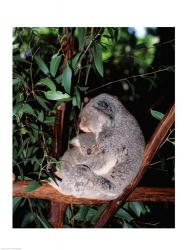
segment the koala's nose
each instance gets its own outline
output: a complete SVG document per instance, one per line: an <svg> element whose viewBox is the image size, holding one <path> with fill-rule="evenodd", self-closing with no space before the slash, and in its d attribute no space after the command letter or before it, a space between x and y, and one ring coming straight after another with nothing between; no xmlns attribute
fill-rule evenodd
<svg viewBox="0 0 187 250"><path fill-rule="evenodd" d="M87 150L87 154L90 155L91 153L91 149L89 147Z"/></svg>

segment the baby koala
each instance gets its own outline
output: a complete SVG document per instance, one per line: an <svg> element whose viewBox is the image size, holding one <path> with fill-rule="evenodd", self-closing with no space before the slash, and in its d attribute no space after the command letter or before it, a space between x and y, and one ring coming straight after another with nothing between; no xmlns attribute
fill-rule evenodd
<svg viewBox="0 0 187 250"><path fill-rule="evenodd" d="M74 166L82 164L86 164L89 163L91 156L95 156L99 153L99 149L97 145L95 135L92 133L86 133L88 134L82 133L73 138L70 142L70 148L64 153L63 157L60 158L61 163L62 161L62 165L65 163Z"/></svg>
<svg viewBox="0 0 187 250"><path fill-rule="evenodd" d="M81 134L80 134L75 137L70 141L70 145L71 145L78 148L80 152L83 156L85 156L98 153L99 151L99 149L97 145L95 135L92 133L86 133L88 134L83 133Z"/></svg>
<svg viewBox="0 0 187 250"><path fill-rule="evenodd" d="M60 165L56 170L53 176L49 183L54 187L60 192L65 195L73 195L76 197L82 197L100 199L108 199L115 198L116 195L114 189L114 185L108 180L101 176L99 176L95 173L98 169L102 169L107 162L106 158L97 145L95 135L92 133L88 133L86 134L82 133L75 137L70 141L70 147L64 154L60 159ZM93 196L93 190L95 190L94 197Z"/></svg>

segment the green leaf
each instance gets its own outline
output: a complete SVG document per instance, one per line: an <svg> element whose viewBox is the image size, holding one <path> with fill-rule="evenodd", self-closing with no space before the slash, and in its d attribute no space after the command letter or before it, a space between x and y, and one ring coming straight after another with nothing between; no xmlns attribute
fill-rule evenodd
<svg viewBox="0 0 187 250"><path fill-rule="evenodd" d="M129 222L134 219L127 211L121 208L120 208L115 215L115 217L116 217L127 220L127 222Z"/></svg>
<svg viewBox="0 0 187 250"><path fill-rule="evenodd" d="M65 215L69 221L72 217L73 215L73 214L69 206L68 207L66 210Z"/></svg>
<svg viewBox="0 0 187 250"><path fill-rule="evenodd" d="M21 116L19 114L21 113L19 113L22 108L24 104L23 103L19 103L17 104L13 107L13 115L17 115Z"/></svg>
<svg viewBox="0 0 187 250"><path fill-rule="evenodd" d="M43 85L47 86L50 90L55 91L56 91L56 87L54 83L51 79L47 78L43 79L41 79L38 83L38 85Z"/></svg>
<svg viewBox="0 0 187 250"><path fill-rule="evenodd" d="M31 192L40 187L41 185L39 181L33 181L26 187L25 191L27 192Z"/></svg>
<svg viewBox="0 0 187 250"><path fill-rule="evenodd" d="M23 92L18 92L16 95L16 103L19 103L24 101L24 97Z"/></svg>
<svg viewBox="0 0 187 250"><path fill-rule="evenodd" d="M87 214L89 210L89 206L81 205L78 212L77 213L74 218L75 220L80 221L84 221Z"/></svg>
<svg viewBox="0 0 187 250"><path fill-rule="evenodd" d="M133 228L133 226L126 222L123 223L123 228Z"/></svg>
<svg viewBox="0 0 187 250"><path fill-rule="evenodd" d="M102 54L102 50L101 46L97 43L98 44L95 44L94 59L95 66L100 75L103 77L104 70L103 67Z"/></svg>
<svg viewBox="0 0 187 250"><path fill-rule="evenodd" d="M38 120L41 122L45 121L44 120L44 112L42 111L38 113Z"/></svg>
<svg viewBox="0 0 187 250"><path fill-rule="evenodd" d="M38 208L39 214L37 214L38 218L43 226L45 227L43 228L51 228L51 226L48 222L43 214L41 207L40 208L41 204Z"/></svg>
<svg viewBox="0 0 187 250"><path fill-rule="evenodd" d="M21 82L22 81L18 78L14 79L13 80L13 85L15 85Z"/></svg>
<svg viewBox="0 0 187 250"><path fill-rule="evenodd" d="M50 64L50 72L53 77L55 77L60 63L61 61L62 55L55 54L54 56L53 54Z"/></svg>
<svg viewBox="0 0 187 250"><path fill-rule="evenodd" d="M68 94L70 94L71 88L72 75L72 71L68 64L67 65L67 66L64 71L62 77L62 84L65 90Z"/></svg>
<svg viewBox="0 0 187 250"><path fill-rule="evenodd" d="M79 109L81 105L81 101L80 94L77 88L76 89L76 96L73 97L72 102L73 106L77 106Z"/></svg>
<svg viewBox="0 0 187 250"><path fill-rule="evenodd" d="M34 59L40 70L46 75L50 74L49 73L49 70L47 66L41 57L38 55L39 56L34 56Z"/></svg>
<svg viewBox="0 0 187 250"><path fill-rule="evenodd" d="M62 92L58 91L48 91L44 93L46 94L45 95L48 100L57 100L70 98L70 97L67 93L63 94Z"/></svg>
<svg viewBox="0 0 187 250"><path fill-rule="evenodd" d="M92 208L89 208L89 209L86 216L86 221L90 221L94 219L94 218L97 214L97 210Z"/></svg>
<svg viewBox="0 0 187 250"><path fill-rule="evenodd" d="M22 112L25 113L32 114L30 115L36 116L34 111L32 107L28 104L25 104L22 108Z"/></svg>
<svg viewBox="0 0 187 250"><path fill-rule="evenodd" d="M18 155L16 156L20 156L24 149L27 143L30 139L31 138L27 137L20 146L21 146L18 152Z"/></svg>
<svg viewBox="0 0 187 250"><path fill-rule="evenodd" d="M129 202L129 208L134 212L137 217L140 217L141 214L145 214L146 212L146 210L142 202Z"/></svg>
<svg viewBox="0 0 187 250"><path fill-rule="evenodd" d="M15 213L16 209L19 207L23 200L23 197L14 197L13 200L13 213Z"/></svg>
<svg viewBox="0 0 187 250"><path fill-rule="evenodd" d="M25 127L24 127L20 129L21 134L23 134L23 135L29 132Z"/></svg>
<svg viewBox="0 0 187 250"><path fill-rule="evenodd" d="M59 76L55 78L55 80L59 85L62 81L62 74L59 75Z"/></svg>
<svg viewBox="0 0 187 250"><path fill-rule="evenodd" d="M21 228L27 227L26 226L34 221L34 217L32 213L30 212L29 212L25 214L22 221L21 226Z"/></svg>
<svg viewBox="0 0 187 250"><path fill-rule="evenodd" d="M80 57L81 53L77 53L79 54L76 54L72 60L71 65L74 71L76 70L78 61Z"/></svg>
<svg viewBox="0 0 187 250"><path fill-rule="evenodd" d="M114 32L113 28L107 28L107 29L109 33L111 38L114 39Z"/></svg>
<svg viewBox="0 0 187 250"><path fill-rule="evenodd" d="M82 51L84 47L85 34L85 30L86 31L84 27L78 27L77 29L79 44L79 50Z"/></svg>
<svg viewBox="0 0 187 250"><path fill-rule="evenodd" d="M40 105L46 110L50 110L49 109L46 104L47 102L45 99L39 96L36 96L35 94L35 98Z"/></svg>
<svg viewBox="0 0 187 250"><path fill-rule="evenodd" d="M53 117L46 117L45 121L44 122L45 124L50 125L54 125L55 119L54 115Z"/></svg>
<svg viewBox="0 0 187 250"><path fill-rule="evenodd" d="M83 92L84 92L89 89L89 87L79 86L78 85L78 89Z"/></svg>
<svg viewBox="0 0 187 250"><path fill-rule="evenodd" d="M164 118L164 114L158 111L151 109L151 115L158 120L162 120Z"/></svg>

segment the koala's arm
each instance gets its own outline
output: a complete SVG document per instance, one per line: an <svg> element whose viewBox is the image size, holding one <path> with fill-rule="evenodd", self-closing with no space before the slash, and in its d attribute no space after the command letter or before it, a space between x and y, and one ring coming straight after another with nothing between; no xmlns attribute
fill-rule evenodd
<svg viewBox="0 0 187 250"><path fill-rule="evenodd" d="M58 189L58 191L65 195L72 195L78 198L100 199L104 199L111 200L117 197L118 195L118 191L113 183L105 178L96 175L87 167L83 165L79 165L81 166L72 167L68 167L66 166L65 168L61 169L61 175L62 181L58 181L58 186L53 182L49 183L52 185L56 188Z"/></svg>

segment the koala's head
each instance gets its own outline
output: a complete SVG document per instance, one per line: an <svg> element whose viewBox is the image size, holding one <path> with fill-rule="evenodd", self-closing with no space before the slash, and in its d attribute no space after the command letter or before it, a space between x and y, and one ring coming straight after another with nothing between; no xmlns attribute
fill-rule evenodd
<svg viewBox="0 0 187 250"><path fill-rule="evenodd" d="M96 142L96 139L94 134L92 133L89 133L85 134L80 134L72 139L70 142L71 145L78 148L81 154L85 156L88 155L92 155L97 153L98 149Z"/></svg>
<svg viewBox="0 0 187 250"><path fill-rule="evenodd" d="M106 94L102 94L90 100L90 101L83 109L80 114L80 122L79 126L81 130L87 133L91 132L95 134L98 134L104 130L104 129L114 127L115 125L114 121L115 117L115 107L112 102L111 96Z"/></svg>

